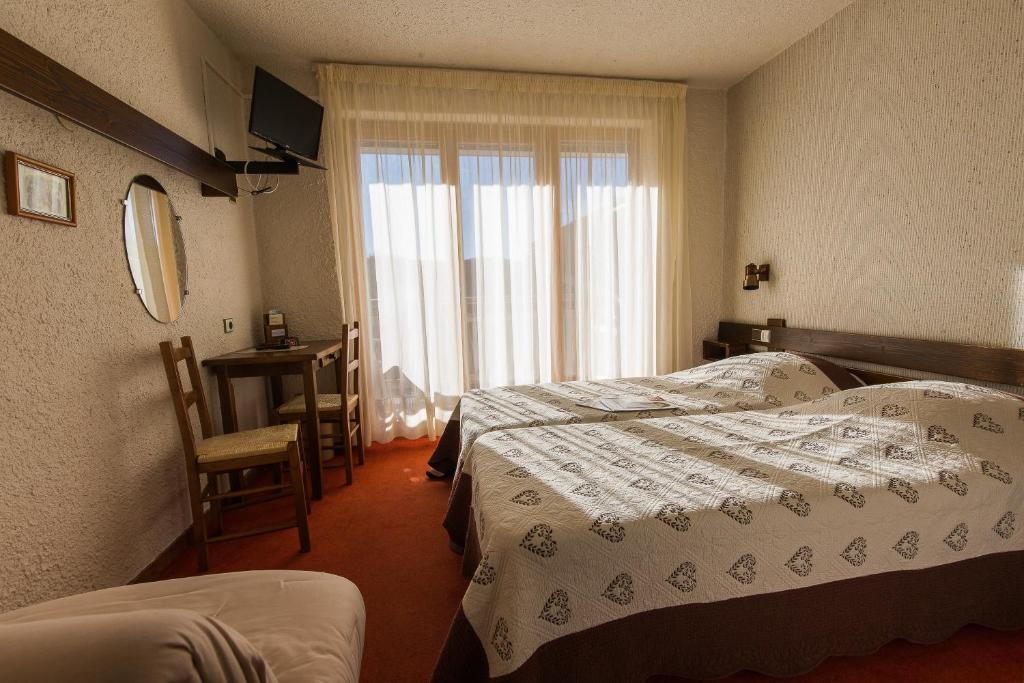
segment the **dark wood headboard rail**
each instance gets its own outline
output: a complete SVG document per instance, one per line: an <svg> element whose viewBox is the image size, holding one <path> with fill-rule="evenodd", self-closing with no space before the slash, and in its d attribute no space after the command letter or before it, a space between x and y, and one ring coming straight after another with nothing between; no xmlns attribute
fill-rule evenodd
<svg viewBox="0 0 1024 683"><path fill-rule="evenodd" d="M739 344L750 344L754 330L770 330L772 348L820 355L855 361L1016 386L1024 386L1024 350L871 335L721 321L719 325L719 340Z"/></svg>

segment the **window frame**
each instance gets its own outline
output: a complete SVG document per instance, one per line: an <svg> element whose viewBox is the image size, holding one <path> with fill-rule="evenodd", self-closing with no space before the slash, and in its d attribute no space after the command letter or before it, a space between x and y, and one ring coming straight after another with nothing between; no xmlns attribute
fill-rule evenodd
<svg viewBox="0 0 1024 683"><path fill-rule="evenodd" d="M627 182L637 183L638 173L633 160L645 137L646 125L570 127L542 121L529 123L519 128L520 136L514 143L495 142L494 136L502 128L484 123L479 124L432 122L418 122L414 125L409 121L373 121L373 137L356 135L353 147L360 176L360 187L364 187L361 161L365 150L371 149L375 153L424 154L428 149L440 155L440 183L449 189L458 249L459 324L463 341L470 339L470 330L465 301L466 281L464 243L463 199L461 190L460 161L464 148L497 149L499 159L506 148L532 151L536 184L549 186L552 197L552 225L561 227L562 197L561 161L566 151L576 148L588 154L624 154L627 162ZM551 245L550 304L559 322L551 324L552 347L551 372L553 381L568 381L579 377L578 345L574 338L571 348L577 355L572 373L566 371L568 353L563 292L566 284L562 240L559 236ZM475 389L469 363L462 363L463 386ZM575 302L574 325L578 326L579 302ZM367 292L376 288L366 281Z"/></svg>

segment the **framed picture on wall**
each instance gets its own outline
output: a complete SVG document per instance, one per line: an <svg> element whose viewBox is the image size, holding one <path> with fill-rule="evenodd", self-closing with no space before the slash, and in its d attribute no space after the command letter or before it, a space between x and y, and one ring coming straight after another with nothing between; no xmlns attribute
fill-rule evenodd
<svg viewBox="0 0 1024 683"><path fill-rule="evenodd" d="M5 170L7 194L7 208L9 214L46 221L68 226L77 226L77 219L75 209L75 181L74 174L33 159L8 151L5 156Z"/></svg>

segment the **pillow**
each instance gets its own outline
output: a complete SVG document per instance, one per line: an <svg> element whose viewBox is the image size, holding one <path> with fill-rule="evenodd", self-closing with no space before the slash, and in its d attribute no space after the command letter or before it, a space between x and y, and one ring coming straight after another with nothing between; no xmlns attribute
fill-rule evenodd
<svg viewBox="0 0 1024 683"><path fill-rule="evenodd" d="M50 683L89 683L133 681L152 683L235 683L277 683L273 673L254 646L242 635L217 619L188 610L172 609L156 609L127 612L55 618L0 626L0 679L13 683L43 681Z"/></svg>
<svg viewBox="0 0 1024 683"><path fill-rule="evenodd" d="M866 386L866 383L859 377L846 368L835 364L821 357L807 355L800 353L789 352L799 357L814 365L820 370L841 390Z"/></svg>

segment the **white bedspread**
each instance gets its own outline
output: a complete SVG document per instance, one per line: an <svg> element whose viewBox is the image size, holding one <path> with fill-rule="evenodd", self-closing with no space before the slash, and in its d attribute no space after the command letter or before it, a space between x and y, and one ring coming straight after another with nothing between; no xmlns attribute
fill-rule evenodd
<svg viewBox="0 0 1024 683"><path fill-rule="evenodd" d="M465 613L487 651L491 677L514 671L544 642L642 611L790 589L893 570L918 569L987 554L1024 548L1024 534L1018 533L1024 500L1024 402L1007 394L961 384L919 381L848 390L787 409L528 429L487 434L476 441L466 467L474 482L474 515L483 558L462 602Z"/></svg>
<svg viewBox="0 0 1024 683"><path fill-rule="evenodd" d="M824 361L807 359L787 352L764 352L730 358L664 376L512 386L467 392L460 404L460 462L480 435L497 430L554 425L618 421L672 415L710 414L781 407L809 401L840 389L815 363L824 365ZM670 410L612 413L575 405L581 400L610 395L659 396L674 407ZM837 372L846 373L842 369L828 364Z"/></svg>

